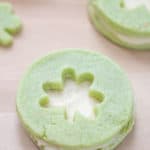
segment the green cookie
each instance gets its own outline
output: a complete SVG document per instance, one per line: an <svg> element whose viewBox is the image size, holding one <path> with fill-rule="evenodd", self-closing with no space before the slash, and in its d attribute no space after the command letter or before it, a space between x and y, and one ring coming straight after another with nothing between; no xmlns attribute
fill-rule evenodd
<svg viewBox="0 0 150 150"><path fill-rule="evenodd" d="M72 49L50 54L33 64L27 72L22 81L17 96L17 110L21 120L25 128L28 132L35 143L42 149L48 150L52 149L71 150L113 150L126 136L131 130L133 126L133 92L130 83L125 74L118 65L113 62L108 58L98 53L81 50ZM98 101L93 110L95 114L95 118L94 119L83 116L80 112L76 112L72 122L68 120L68 115L65 107L55 107L51 106L51 101L47 93L48 90L57 90L62 91L64 87L64 79L70 78L80 84L85 81L91 82L91 85L89 89L89 95ZM49 107L47 105L49 101Z"/></svg>
<svg viewBox="0 0 150 150"><path fill-rule="evenodd" d="M21 28L21 22L18 16L15 15L12 10L12 6L8 3L0 3L0 21L1 19L0 24L0 45L7 46L11 44L12 44L13 41L12 34L14 34L20 30Z"/></svg>
<svg viewBox="0 0 150 150"><path fill-rule="evenodd" d="M89 14L92 22L98 31L99 31L106 37L115 43L120 45L121 46L134 49L141 50L149 50L150 48L150 11L143 5L135 5L135 8L128 8L126 1L128 0L90 0L89 3ZM133 0L130 2L132 3L134 1Z"/></svg>

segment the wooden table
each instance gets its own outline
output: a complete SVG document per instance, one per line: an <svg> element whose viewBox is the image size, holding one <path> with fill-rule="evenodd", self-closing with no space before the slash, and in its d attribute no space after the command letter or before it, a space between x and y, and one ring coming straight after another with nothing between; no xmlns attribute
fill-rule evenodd
<svg viewBox="0 0 150 150"><path fill-rule="evenodd" d="M29 139L19 123L15 109L15 99L19 81L27 67L36 59L52 51L63 48L81 48L95 50L100 52L110 57L124 68L132 82L135 93L136 121L136 125L134 130L118 148L118 150L150 150L150 52L141 52L124 49L114 45L108 41L95 31L88 19L87 10L87 0L10 0L14 4L14 8L16 12L22 19L24 25L22 33L15 36L13 46L10 48L0 48L0 134L0 150L36 150L36 148Z"/></svg>

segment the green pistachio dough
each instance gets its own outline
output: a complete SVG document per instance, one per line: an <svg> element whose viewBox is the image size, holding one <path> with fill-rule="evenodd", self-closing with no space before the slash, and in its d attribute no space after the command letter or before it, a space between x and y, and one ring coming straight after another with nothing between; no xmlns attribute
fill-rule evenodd
<svg viewBox="0 0 150 150"><path fill-rule="evenodd" d="M101 32L105 37L109 39L113 42L121 46L133 49L140 50L150 50L150 11L143 5L140 6L133 9L131 9L127 8L123 0L89 0L88 11L89 9L89 15L91 20L93 24L99 32Z"/></svg>
<svg viewBox="0 0 150 150"><path fill-rule="evenodd" d="M53 53L52 53L34 63L29 69L25 75L20 85L17 97L17 111L23 125L37 145L44 149L44 145L38 144L38 141L43 141L47 147L56 146L60 150L109 150L113 150L126 136L131 130L133 126L133 92L130 83L122 69L108 58L98 53L82 50L71 49ZM50 99L45 90L63 90L63 83L66 78L70 78L74 80L79 84L85 81L90 81L91 85L89 91L89 95L95 98L100 102L94 107L95 117L94 121L90 118L86 118L77 112L74 116L73 122L68 121L65 107L51 107L50 103ZM47 103L49 103L49 107L45 107ZM46 147L45 150L49 150Z"/></svg>
<svg viewBox="0 0 150 150"><path fill-rule="evenodd" d="M13 41L12 34L14 34L20 30L21 26L21 22L18 16L15 15L12 10L12 6L8 3L0 3L0 21L1 19L0 24L0 45L4 46L8 46L8 45L12 44Z"/></svg>

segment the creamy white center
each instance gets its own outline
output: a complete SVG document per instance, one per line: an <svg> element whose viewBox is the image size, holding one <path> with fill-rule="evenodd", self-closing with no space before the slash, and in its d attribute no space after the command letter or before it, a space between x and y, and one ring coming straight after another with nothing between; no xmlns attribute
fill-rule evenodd
<svg viewBox="0 0 150 150"><path fill-rule="evenodd" d="M141 43L141 45L144 44L150 44L150 38L146 37L140 37L142 38L135 37L131 37L121 34L117 33L115 34L119 37L118 38L127 43L132 44L140 45Z"/></svg>
<svg viewBox="0 0 150 150"><path fill-rule="evenodd" d="M94 111L93 110L95 106L95 105L99 102L89 96L89 83L86 82L78 85L79 84L75 84L75 82L69 80L67 81L66 81L64 86L64 90L60 92L58 91L49 91L48 93L50 96L50 106L58 106L56 107L62 106L66 107L67 114L68 120L72 121L76 112L78 112L84 116L92 119L95 117Z"/></svg>
<svg viewBox="0 0 150 150"><path fill-rule="evenodd" d="M104 21L101 20L104 20L99 17L99 20L96 21L99 23L99 26L100 24L102 29L103 27L103 31L112 33L114 35L120 40L123 42L125 42L132 45L139 45L150 44L150 37L144 37L130 36L126 35L122 33L120 33L115 30L108 24Z"/></svg>
<svg viewBox="0 0 150 150"><path fill-rule="evenodd" d="M146 6L150 11L150 0L124 0L125 6L130 9L132 9L142 5Z"/></svg>

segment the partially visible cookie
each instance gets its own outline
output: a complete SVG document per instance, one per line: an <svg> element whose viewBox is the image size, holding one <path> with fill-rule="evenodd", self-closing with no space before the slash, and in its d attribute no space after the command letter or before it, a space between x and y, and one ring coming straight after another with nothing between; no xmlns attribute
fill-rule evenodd
<svg viewBox="0 0 150 150"><path fill-rule="evenodd" d="M73 49L65 50L60 52L52 53L34 63L27 72L22 81L17 96L17 110L22 123L37 146L38 145L41 149L50 150L98 150L96 149L105 150L113 150L128 134L131 130L134 124L133 113L133 92L130 83L122 69L108 58L98 53L88 51ZM88 92L91 97L97 100L93 108L94 118L84 115L77 110L73 117L72 121L69 120L70 115L68 115L67 107L58 105L54 106L52 103L51 95L47 95L49 90L60 91L64 91L64 81L69 78L80 84L88 80L91 83ZM86 107L85 97L81 96L81 100L80 104ZM72 94L68 93L66 99L72 99ZM74 90L76 96L80 93L76 90ZM70 105L71 109L74 105ZM63 101L64 99L59 99Z"/></svg>
<svg viewBox="0 0 150 150"><path fill-rule="evenodd" d="M7 3L0 3L0 45L5 46L10 46L8 45L12 44L13 40L12 34L14 34L18 32L21 28L21 22L19 17L15 15L12 9L12 8L11 4Z"/></svg>
<svg viewBox="0 0 150 150"><path fill-rule="evenodd" d="M146 4L144 4L145 1L143 0L143 6L141 1L141 4L140 1L137 2L133 0L129 1L130 0L89 0L88 11L89 9L89 15L91 20L93 24L99 32L100 32L107 38L113 42L121 46L133 49L140 50L150 50L150 11ZM134 2L135 3L135 7L133 7Z"/></svg>

